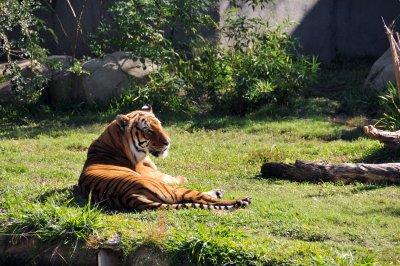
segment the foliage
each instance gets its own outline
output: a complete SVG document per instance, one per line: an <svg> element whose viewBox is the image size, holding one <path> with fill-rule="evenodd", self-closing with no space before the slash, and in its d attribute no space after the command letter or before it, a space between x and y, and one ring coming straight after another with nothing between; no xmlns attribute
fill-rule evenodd
<svg viewBox="0 0 400 266"><path fill-rule="evenodd" d="M296 41L283 31L281 26L272 26L258 18L249 18L237 15L237 9L232 9L226 16L224 25L221 29L208 13L215 1L190 1L184 4L178 0L163 1L159 2L132 0L127 2L118 2L111 7L110 11L114 20L110 23L103 23L99 29L98 39L104 40L106 36L118 36L118 38L110 38L108 44L94 39L93 48L99 54L103 54L111 49L131 50L134 58L149 58L158 65L158 72L151 75L150 82L144 85L135 85L127 90L124 96L113 102L112 109L127 109L135 100L138 104L149 102L165 110L181 110L216 109L238 114L242 114L260 107L267 102L275 102L279 104L290 104L291 100L300 95L303 89L315 80L318 64L315 58L309 58L301 54ZM201 29L206 26L213 30L216 35L227 39L233 46L221 47L219 39L202 36ZM178 31L182 32L185 37L173 35ZM255 7L255 1L250 1L249 4Z"/></svg>
<svg viewBox="0 0 400 266"><path fill-rule="evenodd" d="M74 74L79 77L79 76L91 74L89 73L91 72L83 68L82 63L80 60L74 60L72 65L68 67L66 71L67 71Z"/></svg>
<svg viewBox="0 0 400 266"><path fill-rule="evenodd" d="M400 129L400 96L398 91L394 85L391 82L388 86L388 90L386 94L380 97L381 101L381 105L384 109L384 113L382 118L377 122L377 125L383 128L391 131L395 131Z"/></svg>
<svg viewBox="0 0 400 266"><path fill-rule="evenodd" d="M102 21L98 29L98 34L93 36L92 51L98 55L102 55L117 50L131 51L135 57L143 57L150 58L157 62L161 59L175 46L186 45L182 42L176 40L177 29L189 37L196 33L199 28L209 23L209 16L206 15L210 7L216 1L210 0L201 1L191 0L168 0L164 1L150 0L130 0L126 1L118 1L109 8L110 20Z"/></svg>
<svg viewBox="0 0 400 266"><path fill-rule="evenodd" d="M0 39L1 43L0 52L0 56L5 54L8 64L9 70L11 73L13 86L17 102L24 104L31 104L36 103L44 86L47 82L47 77L38 71L35 67L46 60L46 50L41 47L41 40L39 34L39 30L47 30L53 32L45 26L44 22L37 18L34 13L40 9L40 2L36 0L8 0L0 3ZM19 59L30 59L30 66L22 70L17 61ZM13 35L13 39L8 37Z"/></svg>
<svg viewBox="0 0 400 266"><path fill-rule="evenodd" d="M233 73L234 86L232 91L227 95L228 101L225 101L230 109L234 108L240 113L255 109L261 105L271 101L287 105L303 92L302 90L315 81L318 67L318 64L315 58L310 59L299 52L297 42L282 30L282 26L271 26L266 22L258 18L249 18L233 14L225 21L225 25L222 29L223 36L233 43L231 49L225 49L225 61L230 62Z"/></svg>

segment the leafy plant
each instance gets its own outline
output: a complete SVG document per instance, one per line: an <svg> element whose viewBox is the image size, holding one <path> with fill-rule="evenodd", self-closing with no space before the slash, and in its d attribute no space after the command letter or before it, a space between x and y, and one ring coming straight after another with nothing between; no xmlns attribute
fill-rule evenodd
<svg viewBox="0 0 400 266"><path fill-rule="evenodd" d="M81 61L77 60L74 60L73 64L65 70L76 75L77 76L81 76L86 74L87 76L91 72L83 68Z"/></svg>
<svg viewBox="0 0 400 266"><path fill-rule="evenodd" d="M308 58L300 53L298 45L296 41L283 31L285 24L272 27L270 25L259 18L250 18L243 16L237 16L234 11L227 19L224 26L221 31L228 41L233 43L230 48L225 50L225 57L227 62L231 62L231 68L234 69L233 77L235 86L231 92L227 94L224 103L232 112L243 113L258 108L268 102L275 102L281 104L289 104L298 96L302 93L303 89L315 81L318 68L318 64L315 58Z"/></svg>
<svg viewBox="0 0 400 266"><path fill-rule="evenodd" d="M207 14L210 7L216 2L213 0L195 1L197 0L168 0L164 1L150 0L130 0L126 1L118 1L110 7L109 12L111 19L102 21L98 29L98 33L92 37L91 50L98 55L102 55L119 49L132 52L133 56L149 58L157 62L168 57L172 47L180 47L185 46L184 42L176 35L178 30L188 37L192 36L203 26L209 23L210 16Z"/></svg>
<svg viewBox="0 0 400 266"><path fill-rule="evenodd" d="M47 77L38 71L37 66L45 61L47 57L47 51L40 46L41 40L39 34L39 30L46 30L52 32L49 28L46 27L43 21L38 18L33 14L41 8L39 1L33 0L24 0L20 1L14 0L0 2L0 39L1 43L0 50L0 55L5 55L7 60L16 99L19 103L28 104L32 104L38 101L41 91L47 82ZM18 63L18 59L30 59L30 66L22 70ZM15 37L11 39L9 38L11 31Z"/></svg>
<svg viewBox="0 0 400 266"><path fill-rule="evenodd" d="M388 87L388 90L386 94L380 97L381 101L381 105L384 107L384 112L383 116L376 124L381 127L388 130L393 131L400 129L400 96L398 91L394 85L391 82Z"/></svg>

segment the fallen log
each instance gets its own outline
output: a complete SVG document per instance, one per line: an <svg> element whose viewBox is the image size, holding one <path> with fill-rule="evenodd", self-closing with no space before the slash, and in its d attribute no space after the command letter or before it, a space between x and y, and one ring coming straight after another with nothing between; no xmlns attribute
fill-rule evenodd
<svg viewBox="0 0 400 266"><path fill-rule="evenodd" d="M309 163L297 160L294 165L292 164L276 163L266 163L262 166L261 171L262 176L268 178L278 178L291 180L301 182L342 181L340 182L348 183L357 181L378 184L395 184L400 185L400 163L370 164L359 163L355 164L347 163L338 164L316 163Z"/></svg>
<svg viewBox="0 0 400 266"><path fill-rule="evenodd" d="M400 130L398 131L393 132L381 130L376 128L372 125L367 125L369 126L364 126L363 129L364 133L371 137L372 138L376 139L383 143L387 145L396 147L400 147Z"/></svg>

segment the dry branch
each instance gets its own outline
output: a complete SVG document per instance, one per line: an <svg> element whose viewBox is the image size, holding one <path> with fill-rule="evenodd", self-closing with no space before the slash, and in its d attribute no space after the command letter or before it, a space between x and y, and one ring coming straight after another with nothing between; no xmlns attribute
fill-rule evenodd
<svg viewBox="0 0 400 266"><path fill-rule="evenodd" d="M389 41L392 58L393 65L396 83L397 90L400 96L400 61L399 57L400 55L400 51L399 42L400 44L399 36L397 33L396 36L392 29L394 26L394 21L389 27L384 23L384 28L387 35ZM397 38L397 41L395 37L395 35Z"/></svg>
<svg viewBox="0 0 400 266"><path fill-rule="evenodd" d="M400 163L372 164L351 164L347 163L339 164L311 163L300 161L296 161L295 164L273 163L265 163L262 167L261 172L263 177L270 178L279 178L302 182L340 181L347 183L357 181L378 184L400 184Z"/></svg>

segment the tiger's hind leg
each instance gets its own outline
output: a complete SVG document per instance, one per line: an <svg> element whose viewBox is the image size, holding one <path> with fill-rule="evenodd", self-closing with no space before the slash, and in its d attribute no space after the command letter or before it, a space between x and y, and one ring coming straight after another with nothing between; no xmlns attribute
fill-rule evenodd
<svg viewBox="0 0 400 266"><path fill-rule="evenodd" d="M224 200L216 198L224 195L223 191L219 189L214 190L206 192L201 192L193 190L189 190L184 188L179 187L175 187L174 190L179 201L183 203L196 203L205 205L209 206L213 206L228 207L226 208L213 208L216 209L234 209L242 207L247 207L252 201L251 197L243 197L238 200Z"/></svg>
<svg viewBox="0 0 400 266"><path fill-rule="evenodd" d="M220 190L213 191L211 196L206 193L194 190L184 189L186 188L168 186L152 178L140 177L142 178L135 178L134 183L126 188L123 192L123 200L124 206L133 209L140 211L148 209L168 209L172 208L176 209L187 208L197 208L223 210L229 210L246 207L251 203L251 197L244 197L237 200L223 200L212 196L220 194Z"/></svg>
<svg viewBox="0 0 400 266"><path fill-rule="evenodd" d="M197 208L213 210L232 210L240 208L244 208L248 206L251 202L251 197L245 197L238 200L232 200L228 202L230 203L220 201L212 203L205 203L194 200L189 201L191 202L171 203L173 204L167 203L156 202L149 199L146 196L138 194L133 194L129 196L127 204L129 208L139 211L161 209L178 209Z"/></svg>

